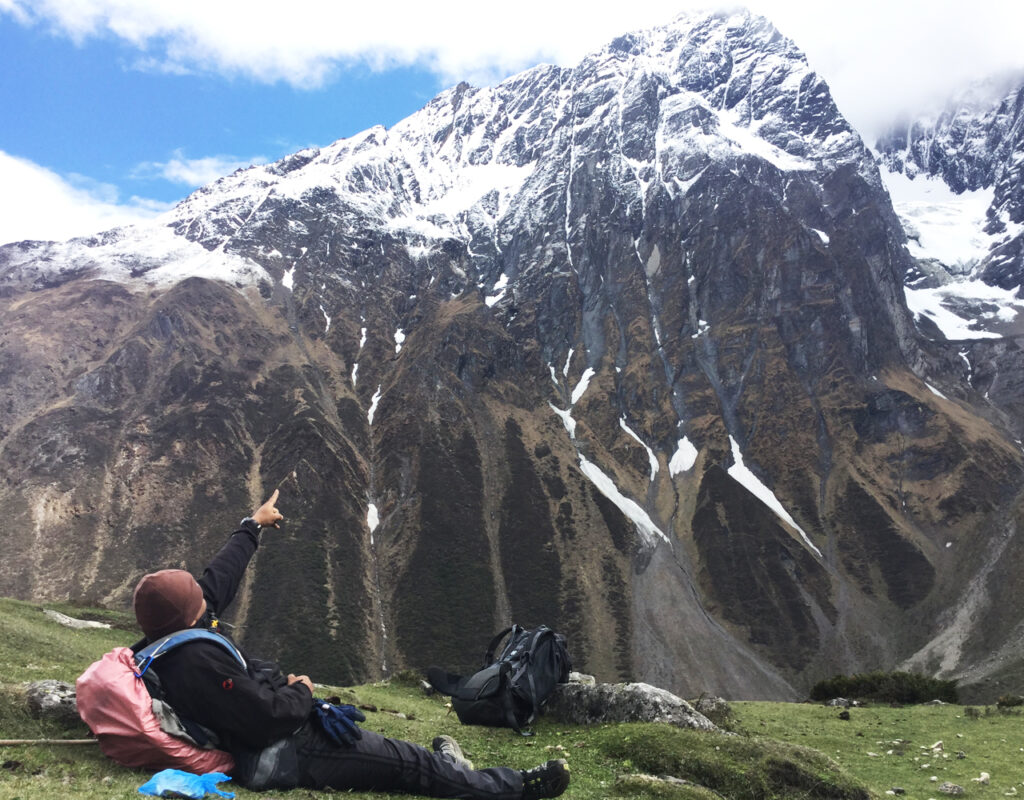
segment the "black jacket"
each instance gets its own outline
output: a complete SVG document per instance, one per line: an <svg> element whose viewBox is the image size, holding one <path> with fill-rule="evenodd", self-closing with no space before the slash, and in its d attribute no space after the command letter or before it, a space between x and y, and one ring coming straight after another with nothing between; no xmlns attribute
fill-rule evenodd
<svg viewBox="0 0 1024 800"><path fill-rule="evenodd" d="M240 749L260 749L295 732L310 716L313 699L308 688L298 683L290 685L276 664L252 658L242 650L248 666L244 669L228 651L214 643L200 640L183 645L161 657L154 664L167 700L179 715L195 721L217 733L223 749L234 752ZM216 618L232 601L239 587L246 568L259 543L259 528L248 520L246 526L233 533L198 581L207 603L207 613L194 627L210 627Z"/></svg>

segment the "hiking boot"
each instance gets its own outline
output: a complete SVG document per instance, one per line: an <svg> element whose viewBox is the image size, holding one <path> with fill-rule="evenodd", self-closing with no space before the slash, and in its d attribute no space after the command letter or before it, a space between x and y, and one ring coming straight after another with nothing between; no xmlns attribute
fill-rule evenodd
<svg viewBox="0 0 1024 800"><path fill-rule="evenodd" d="M433 750L457 764L460 764L471 770L474 769L473 764L470 760L465 757L460 746L453 737L446 735L439 735L433 739L432 746Z"/></svg>
<svg viewBox="0 0 1024 800"><path fill-rule="evenodd" d="M566 789L570 782L570 771L566 759L558 759L549 761L530 770L521 772L524 785L523 800L540 800L540 798L551 798L560 796Z"/></svg>

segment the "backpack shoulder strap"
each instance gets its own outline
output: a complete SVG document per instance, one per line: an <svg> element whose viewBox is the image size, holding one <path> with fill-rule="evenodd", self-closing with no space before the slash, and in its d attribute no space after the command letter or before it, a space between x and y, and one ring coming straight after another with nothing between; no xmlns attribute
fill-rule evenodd
<svg viewBox="0 0 1024 800"><path fill-rule="evenodd" d="M514 639L519 626L514 624L495 635L489 644L484 659L484 667L488 666L495 662L495 655L498 646L504 637L512 632L512 639Z"/></svg>
<svg viewBox="0 0 1024 800"><path fill-rule="evenodd" d="M206 629L198 629L194 628L176 632L161 638L138 651L134 656L137 667L136 677L142 677L155 659L180 646L196 640L204 640L216 643L232 654L244 669L247 665L244 658L236 646L222 635Z"/></svg>

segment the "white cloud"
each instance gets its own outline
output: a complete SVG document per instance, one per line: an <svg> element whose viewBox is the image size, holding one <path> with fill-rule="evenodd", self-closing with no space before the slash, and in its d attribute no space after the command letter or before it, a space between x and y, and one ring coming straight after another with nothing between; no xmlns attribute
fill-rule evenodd
<svg viewBox="0 0 1024 800"><path fill-rule="evenodd" d="M175 150L172 158L165 162L146 162L139 164L133 172L133 177L142 178L161 178L171 182L192 187L197 187L205 185L240 168L266 163L267 159L259 156L248 160L241 160L231 156L220 155L193 159L186 158L181 150Z"/></svg>
<svg viewBox="0 0 1024 800"><path fill-rule="evenodd" d="M140 50L139 67L172 71L212 71L270 82L283 81L302 87L318 87L331 78L338 69L359 61L377 69L414 63L435 71L446 82L473 76L503 75L544 60L568 63L612 37L627 30L667 21L678 12L678 3L662 0L634 3L628 11L607 9L598 15L590 5L572 1L556 4L525 0L499 14L475 2L452 0L436 3L406 2L345 4L320 0L292 0L284 11L279 3L256 0L220 0L216 2L137 0L0 0L0 7L20 20L44 24L77 42L111 34Z"/></svg>
<svg viewBox="0 0 1024 800"><path fill-rule="evenodd" d="M776 26L804 50L812 67L827 80L840 109L857 128L868 137L902 113L928 110L971 81L1009 70L1024 70L1024 49L1020 45L1020 31L1024 29L1024 4L1015 0L861 0L855 3L822 3L799 0L750 0L750 6L772 19Z"/></svg>
<svg viewBox="0 0 1024 800"><path fill-rule="evenodd" d="M337 3L332 0L292 0L286 6L267 0L74 0L0 0L0 10L23 24L42 24L76 41L112 35L139 50L138 66L172 72L210 72L311 88L326 84L341 70L357 62L378 69L414 64L434 71L443 85L464 79L481 84L542 61L569 65L618 34L666 22L689 7L717 5L721 0L634 0L630 3L600 4L578 0L529 0L495 6L460 0L432 2ZM971 78L1008 68L1024 68L1024 48L1019 47L1019 31L1024 29L1024 3L1008 0L859 0L855 3L822 3L818 0L746 0L807 52L811 65L830 82L840 107L859 129L868 129Z"/></svg>
<svg viewBox="0 0 1024 800"><path fill-rule="evenodd" d="M0 151L0 185L5 188L0 194L0 244L27 239L61 240L147 220L166 210L168 206L156 201L133 197L126 203L119 202L116 187L79 176L63 177L30 161Z"/></svg>
<svg viewBox="0 0 1024 800"><path fill-rule="evenodd" d="M0 0L0 12L9 13L19 22L23 24L30 24L31 20L22 8L19 0Z"/></svg>

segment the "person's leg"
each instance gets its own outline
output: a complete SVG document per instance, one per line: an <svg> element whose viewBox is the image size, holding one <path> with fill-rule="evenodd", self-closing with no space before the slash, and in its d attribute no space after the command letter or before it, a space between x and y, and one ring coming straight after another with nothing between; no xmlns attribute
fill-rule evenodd
<svg viewBox="0 0 1024 800"><path fill-rule="evenodd" d="M473 770L441 753L436 753L406 741L388 738L364 729L360 739L353 748L338 747L308 726L299 733L298 749L301 785L311 788L399 791L428 796L477 800L520 800L523 795L523 777L519 770L503 767Z"/></svg>

